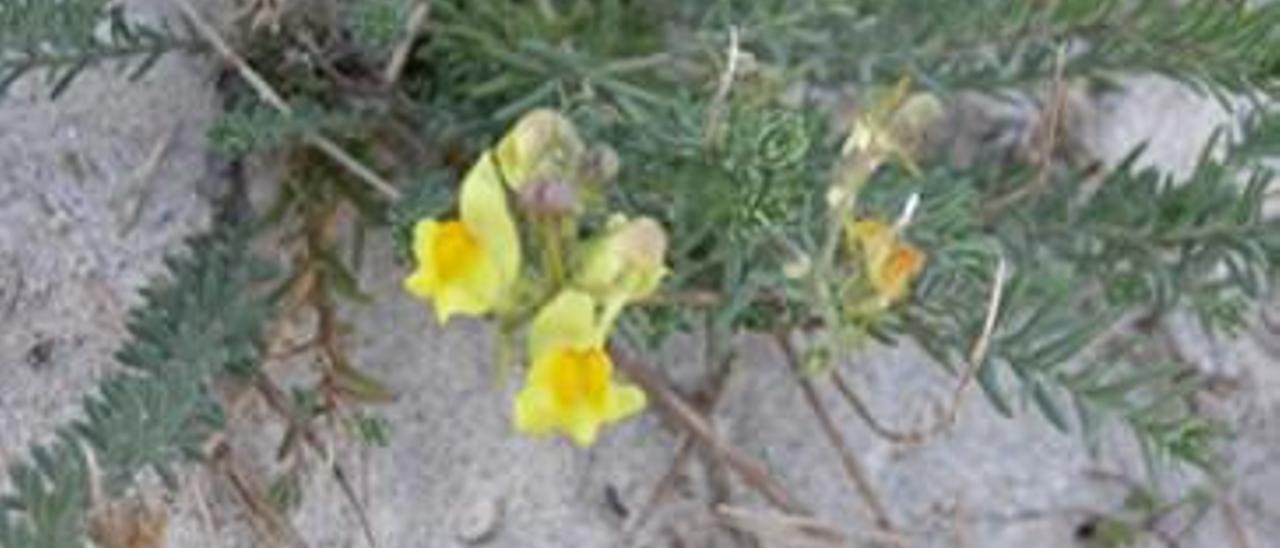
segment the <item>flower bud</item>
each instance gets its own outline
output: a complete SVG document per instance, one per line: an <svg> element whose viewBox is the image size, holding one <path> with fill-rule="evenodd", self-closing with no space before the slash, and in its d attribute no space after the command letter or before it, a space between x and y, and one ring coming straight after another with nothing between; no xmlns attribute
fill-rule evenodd
<svg viewBox="0 0 1280 548"><path fill-rule="evenodd" d="M944 115L944 108L941 102L936 96L926 93L919 93L909 96L892 116L889 130L904 153L910 154L917 153L927 140L929 133Z"/></svg>
<svg viewBox="0 0 1280 548"><path fill-rule="evenodd" d="M614 179L617 175L620 168L620 162L617 154L612 147L605 145L596 145L583 158L578 170L579 181L584 185L593 187L600 186Z"/></svg>
<svg viewBox="0 0 1280 548"><path fill-rule="evenodd" d="M596 244L587 257L578 280L579 285L595 295L602 301L633 301L648 296L656 289L667 270L663 262L668 244L666 233L657 222L649 218L627 220L619 218L614 220L608 233Z"/></svg>
<svg viewBox="0 0 1280 548"><path fill-rule="evenodd" d="M566 216L575 215L580 212L580 202L577 190L571 184L559 179L539 179L519 187L517 192L519 204L524 211L537 215L556 216Z"/></svg>

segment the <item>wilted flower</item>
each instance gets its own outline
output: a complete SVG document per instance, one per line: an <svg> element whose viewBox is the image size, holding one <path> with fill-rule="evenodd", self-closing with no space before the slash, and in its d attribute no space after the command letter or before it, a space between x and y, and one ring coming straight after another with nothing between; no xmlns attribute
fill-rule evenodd
<svg viewBox="0 0 1280 548"><path fill-rule="evenodd" d="M416 296L433 302L439 322L443 324L455 313L478 315L487 313L500 306L517 278L520 265L520 247L514 221L508 209L505 192L491 156L487 152L469 172L463 182L459 199L460 219L444 221L425 219L418 222L414 230L413 251L417 268L405 281L406 290Z"/></svg>
<svg viewBox="0 0 1280 548"><path fill-rule="evenodd" d="M541 310L533 322L530 333L530 351L532 362L527 378L527 383L516 397L513 413L515 427L520 432L533 435L563 433L582 447L594 443L601 427L606 424L622 420L640 411L646 404L645 394L636 387L616 382L613 378L613 364L604 347L608 326L597 316L596 303L587 293L566 289Z"/></svg>
<svg viewBox="0 0 1280 548"><path fill-rule="evenodd" d="M907 296L911 284L923 269L926 259L925 254L915 247L902 241L897 230L893 226L878 220L860 220L847 225L847 235L851 244L861 250L865 272L880 306L887 306L900 301Z"/></svg>
<svg viewBox="0 0 1280 548"><path fill-rule="evenodd" d="M584 150L584 145L571 122L554 110L540 109L526 113L496 146L496 159L507 182L514 189L519 190L522 186L543 176L568 174L577 167Z"/></svg>
<svg viewBox="0 0 1280 548"><path fill-rule="evenodd" d="M843 155L861 157L871 172L891 159L895 159L910 171L918 171L914 158L924 144L928 133L944 114L943 104L936 96L926 93L909 94L909 82L904 80L882 100L875 104L864 114L858 117L842 148Z"/></svg>

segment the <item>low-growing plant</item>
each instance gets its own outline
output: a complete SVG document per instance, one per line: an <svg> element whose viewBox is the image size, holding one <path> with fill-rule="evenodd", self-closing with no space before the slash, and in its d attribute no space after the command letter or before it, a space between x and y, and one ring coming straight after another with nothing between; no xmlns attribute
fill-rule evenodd
<svg viewBox="0 0 1280 548"><path fill-rule="evenodd" d="M286 428L278 452L282 461L324 454L331 435L383 446L396 427L376 415L397 394L358 365L348 350L344 306L416 297L442 326L461 315L488 319L498 334L494 369L520 383L510 413L514 432L590 446L616 424L649 409L663 414L773 504L792 514L804 509L758 460L719 435L699 409L668 387L647 358L677 333L695 333L707 350L697 358L716 379L734 367L732 337L750 331L775 340L853 486L873 512L871 526L896 539L904 534L865 473L816 391L832 387L873 433L897 444L925 444L954 426L964 394L978 389L1005 416L1027 405L1095 450L1117 425L1138 442L1153 478L1177 469L1212 485L1226 480L1215 458L1227 431L1190 404L1207 379L1190 364L1134 353L1160 318L1189 312L1210 332L1234 334L1269 290L1280 263L1280 224L1263 214L1280 119L1269 109L1280 65L1280 7L1213 0L971 0L706 0L693 2L606 0L287 0L247 2L226 24L180 0L169 23L147 23L107 0L0 0L0 94L22 76L43 76L57 97L87 69L117 67L142 78L162 55L191 51L221 62L224 111L208 132L209 147L235 165L256 157L282 163L268 207L252 211L237 180L214 228L168 262L169 276L147 287L117 358L123 368L84 400L83 415L15 465L0 510L0 545L13 548L111 546L155 528L155 510L143 503L137 481L152 474L176 489L181 464L202 463L232 484L267 539L301 542L285 516L303 495L294 469L263 490L244 482L222 437L229 403L249 397L265 400ZM1141 148L1114 166L1063 159L1071 93L1105 93L1142 73L1160 74L1218 98L1248 121L1218 133L1185 179L1141 165ZM857 382L860 365L877 345L917 345L952 377L953 389L927 426L900 430L871 413ZM964 96L998 101L1040 100L1024 139L1002 161L950 162L938 132ZM405 270L403 295L370 295L358 281L369 239L388 238ZM305 354L320 365L316 379L284 390L269 365ZM284 341L277 326L306 314L315 328L303 341ZM357 511L363 513L341 465L325 461ZM283 250L273 268L254 254L263 247ZM1098 522L1126 526L1123 545L1142 530L1118 518Z"/></svg>

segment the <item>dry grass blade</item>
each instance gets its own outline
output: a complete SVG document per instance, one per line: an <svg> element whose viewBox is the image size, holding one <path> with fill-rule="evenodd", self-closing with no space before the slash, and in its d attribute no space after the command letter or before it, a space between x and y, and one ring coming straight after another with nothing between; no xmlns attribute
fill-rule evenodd
<svg viewBox="0 0 1280 548"><path fill-rule="evenodd" d="M732 87L736 79L739 68L741 53L739 39L739 30L735 27L729 27L729 43L726 55L726 66L720 77L715 94L708 109L704 130L705 143L709 148L720 141L725 112Z"/></svg>
<svg viewBox="0 0 1280 548"><path fill-rule="evenodd" d="M152 192L156 178L155 174L165 158L169 153L180 129L180 125L176 125L158 139L144 161L133 174L136 186L132 193L134 197L119 231L120 236L125 236L133 231L140 219Z"/></svg>
<svg viewBox="0 0 1280 548"><path fill-rule="evenodd" d="M614 346L611 351L615 365L632 380L641 386L661 412L683 427L693 438L739 474L746 484L757 491L773 504L789 512L800 514L807 513L784 488L773 478L765 464L723 439L695 409L672 391L654 372Z"/></svg>

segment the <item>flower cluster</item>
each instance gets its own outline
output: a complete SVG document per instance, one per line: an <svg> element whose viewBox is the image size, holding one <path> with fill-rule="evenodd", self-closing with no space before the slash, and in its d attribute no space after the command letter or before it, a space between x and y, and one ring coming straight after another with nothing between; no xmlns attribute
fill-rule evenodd
<svg viewBox="0 0 1280 548"><path fill-rule="evenodd" d="M615 215L591 238L579 239L580 222L588 210L602 206L602 187L617 171L617 157L607 146L587 147L568 120L553 110L528 112L496 146L482 155L463 180L456 220L423 219L415 225L413 251L417 267L405 281L407 292L432 303L442 325L456 314L499 317L501 325L517 325L532 314L528 332L529 366L525 385L517 395L512 413L516 430L533 435L564 434L579 445L592 445L603 425L624 419L642 410L646 402L643 391L615 379L606 341L616 319L626 306L655 292L665 273L666 233L656 220ZM531 247L533 260L524 260L522 241Z"/></svg>

